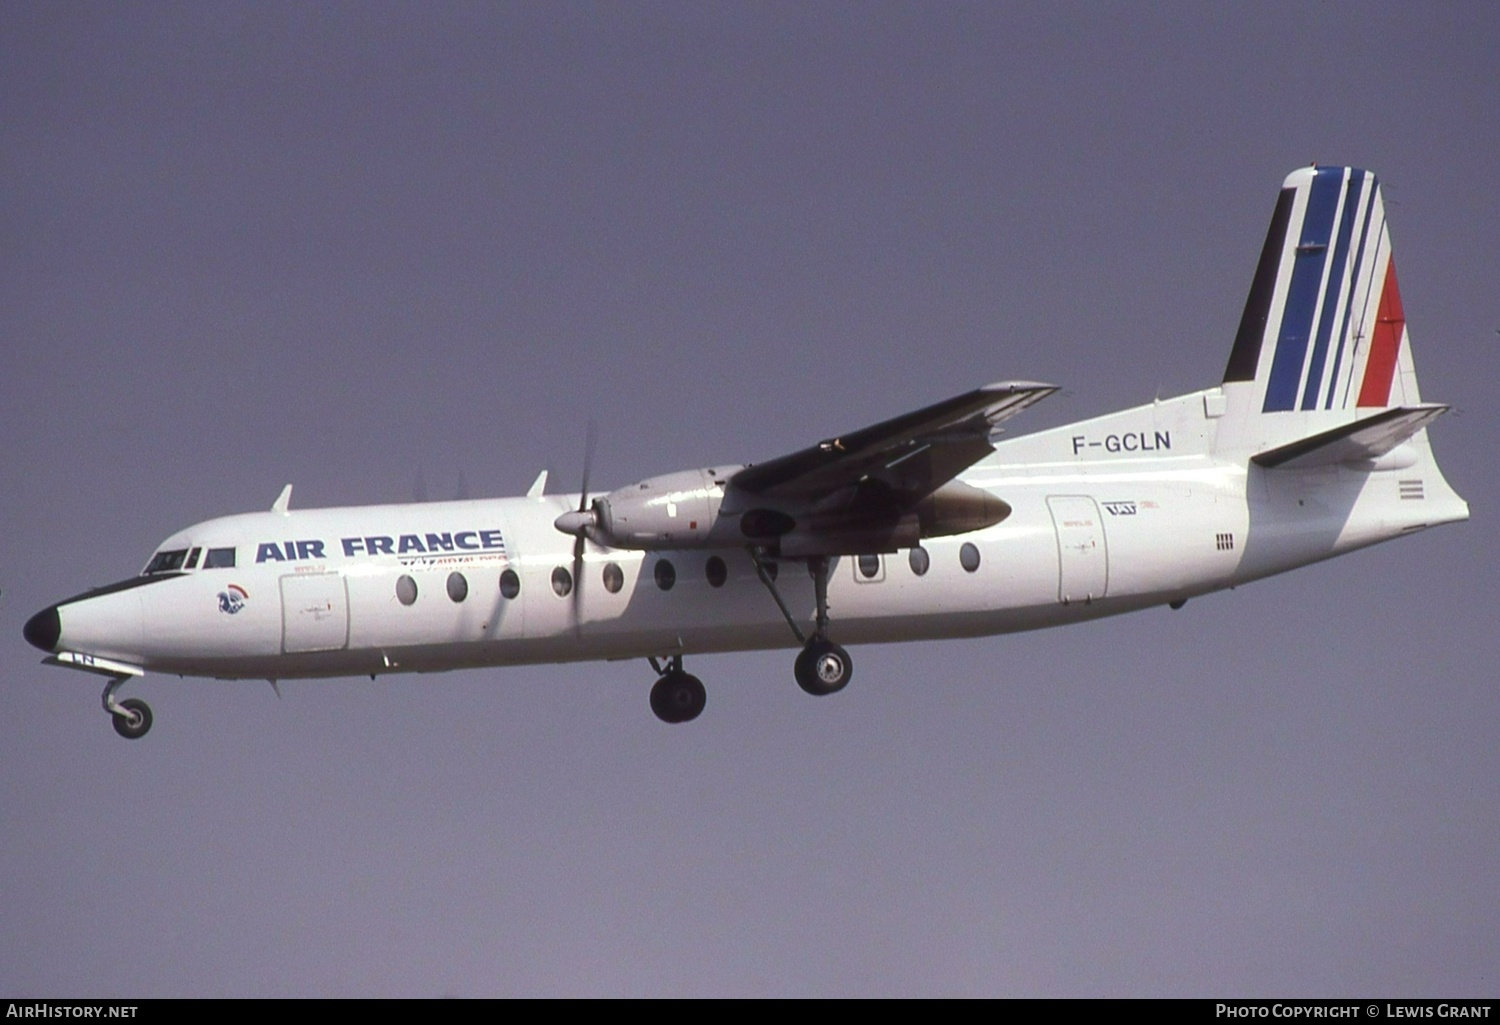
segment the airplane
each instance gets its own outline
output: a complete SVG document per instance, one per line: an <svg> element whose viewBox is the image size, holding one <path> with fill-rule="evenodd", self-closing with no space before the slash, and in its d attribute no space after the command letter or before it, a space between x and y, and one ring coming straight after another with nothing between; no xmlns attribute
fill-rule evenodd
<svg viewBox="0 0 1500 1025"><path fill-rule="evenodd" d="M846 687L854 666L845 645L988 635L1062 625L1150 607L1169 606L1434 526L1468 519L1468 507L1442 476L1427 438L1427 425L1450 407L1420 399L1378 179L1365 169L1313 165L1290 173L1281 188L1222 381L1207 389L1015 438L998 438L999 425L1055 392L1053 385L1015 380L986 386L761 463L684 469L597 495L589 491L587 455L581 494L545 494L545 471L521 498L292 510L288 484L270 510L207 520L167 537L139 575L65 599L30 617L22 633L51 663L105 677L103 705L120 736L139 739L152 726L152 710L140 699L116 700L118 688L148 671L199 677L280 680L592 660L648 659L655 676L649 706L666 723L693 721L706 707L706 688L683 664L698 653L797 647L793 676L804 691L823 697Z"/></svg>

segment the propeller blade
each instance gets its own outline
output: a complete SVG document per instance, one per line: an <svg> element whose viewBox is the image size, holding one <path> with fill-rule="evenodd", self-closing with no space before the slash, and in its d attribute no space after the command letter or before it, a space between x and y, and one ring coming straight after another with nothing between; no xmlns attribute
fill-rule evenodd
<svg viewBox="0 0 1500 1025"><path fill-rule="evenodd" d="M583 534L579 532L574 543L573 574L574 578L572 595L573 617L576 631L581 633L581 610L580 605L583 580L583 558L586 539Z"/></svg>
<svg viewBox="0 0 1500 1025"><path fill-rule="evenodd" d="M576 582L583 554L582 544L586 531L597 523L597 516L589 505L589 482L592 462L597 436L597 423L590 417L587 428L579 508L564 513L554 520L554 526L558 531L572 535L579 539L574 551L574 574ZM537 490L539 484L533 484L533 490Z"/></svg>
<svg viewBox="0 0 1500 1025"><path fill-rule="evenodd" d="M585 527L596 523L594 514L589 508L589 480L597 436L597 421L590 416L587 426L579 509L574 515L577 526L573 554L573 584L572 599L575 630L581 635L581 599L583 580L583 560L586 542ZM561 522L570 515L566 514L554 523L562 530Z"/></svg>
<svg viewBox="0 0 1500 1025"><path fill-rule="evenodd" d="M590 471L597 439L597 421L591 417L587 423L586 441L579 512L585 512L588 508Z"/></svg>

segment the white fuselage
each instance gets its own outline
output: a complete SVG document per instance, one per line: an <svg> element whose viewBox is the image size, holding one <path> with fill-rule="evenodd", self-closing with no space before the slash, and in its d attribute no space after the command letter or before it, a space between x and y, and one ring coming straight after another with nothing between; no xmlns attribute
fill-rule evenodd
<svg viewBox="0 0 1500 1025"><path fill-rule="evenodd" d="M574 540L554 527L556 517L578 507L578 495L252 513L210 520L174 534L161 549L235 550L233 567L192 569L58 605L58 649L158 671L193 676L282 679L636 657L798 646L745 548L643 552L586 546L575 581ZM960 476L966 484L992 491L1013 509L1004 521L975 533L924 540L927 568L919 575L911 551L836 559L829 578L830 637L851 644L983 635L1057 625L1187 599L1467 515L1467 507L1444 483L1421 434L1386 465L1265 471L1247 460L1266 438L1215 438L1223 391L1214 389L1009 441ZM793 616L812 625L813 583L802 563L783 561L776 583ZM710 582L709 559L721 559L726 573L719 587ZM520 586L512 597L501 590L507 571ZM557 571L564 570L573 589L554 588Z"/></svg>

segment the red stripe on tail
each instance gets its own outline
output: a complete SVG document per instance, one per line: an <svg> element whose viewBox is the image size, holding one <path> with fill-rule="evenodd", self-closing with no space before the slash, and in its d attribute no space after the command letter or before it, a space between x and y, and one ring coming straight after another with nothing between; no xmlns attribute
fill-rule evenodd
<svg viewBox="0 0 1500 1025"><path fill-rule="evenodd" d="M1389 262L1378 306L1377 319L1363 381L1357 402L1358 407L1382 407L1387 406L1401 339L1405 329L1405 319L1398 289L1393 257Z"/></svg>

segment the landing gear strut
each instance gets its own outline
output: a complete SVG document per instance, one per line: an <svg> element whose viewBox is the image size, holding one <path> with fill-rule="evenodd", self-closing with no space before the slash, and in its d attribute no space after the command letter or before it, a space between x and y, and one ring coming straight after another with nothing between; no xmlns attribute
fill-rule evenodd
<svg viewBox="0 0 1500 1025"><path fill-rule="evenodd" d="M706 704L706 690L700 679L683 671L681 655L673 655L664 668L654 657L650 661L660 676L650 691L650 704L653 712L662 721L673 724L691 721L700 715Z"/></svg>
<svg viewBox="0 0 1500 1025"><path fill-rule="evenodd" d="M116 702L113 694L119 686L131 678L130 676L114 676L106 686L102 696L103 708L110 714L113 727L119 736L129 739L138 739L148 732L152 724L152 715L149 705L143 700L131 698Z"/></svg>
<svg viewBox="0 0 1500 1025"><path fill-rule="evenodd" d="M793 633L804 646L794 662L794 675L800 687L808 694L823 696L842 690L852 677L852 659L844 648L828 639L827 585L830 568L829 558L822 556L810 557L807 562L809 572L813 578L815 597L815 630L811 636L804 635L779 594L759 552L752 549L751 554L761 580L772 595Z"/></svg>

